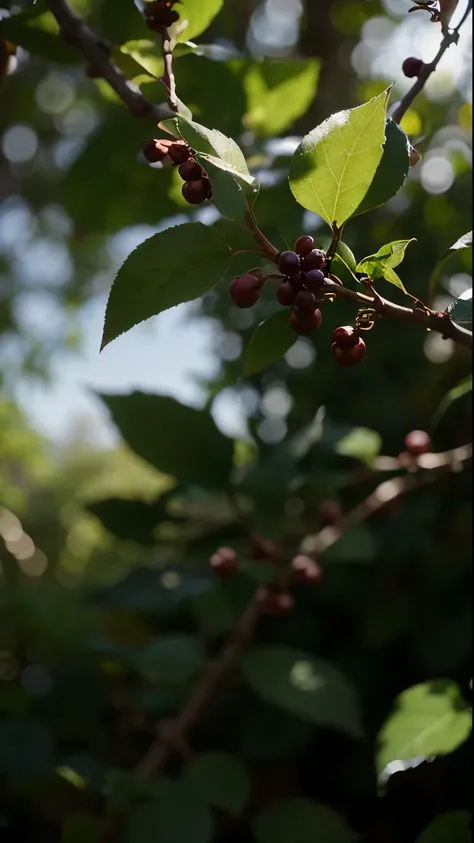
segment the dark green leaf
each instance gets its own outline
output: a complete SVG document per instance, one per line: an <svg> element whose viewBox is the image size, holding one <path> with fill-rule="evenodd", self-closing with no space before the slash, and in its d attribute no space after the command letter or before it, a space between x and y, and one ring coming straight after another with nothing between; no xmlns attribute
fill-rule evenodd
<svg viewBox="0 0 474 843"><path fill-rule="evenodd" d="M252 63L244 73L243 83L247 99L247 111L244 118L245 125L259 137L273 137L285 131L300 117L305 113L315 98L319 75L320 63L318 59L292 59L288 61L267 60Z"/></svg>
<svg viewBox="0 0 474 843"><path fill-rule="evenodd" d="M205 655L201 644L198 638L183 633L164 635L144 649L140 658L140 670L151 681L171 685L184 683L190 679L204 667L205 661Z"/></svg>
<svg viewBox="0 0 474 843"><path fill-rule="evenodd" d="M457 404L460 399L466 398L466 400L461 403L466 404L468 408L471 406L471 396L468 394L472 392L472 375L471 375L464 379L455 387L449 391L442 401L433 419L433 425L436 426L439 422L451 408L453 404Z"/></svg>
<svg viewBox="0 0 474 843"><path fill-rule="evenodd" d="M161 501L154 503L147 503L141 500L131 500L116 498L111 498L86 505L87 510L96 516L105 528L118 538L125 541L130 541L145 545L154 545L153 530L161 520L173 520L172 516L168 515Z"/></svg>
<svg viewBox="0 0 474 843"><path fill-rule="evenodd" d="M176 305L194 300L217 285L225 273L230 259L230 251L226 242L216 230L201 223L196 222L173 227L152 236L139 245L128 257L118 272L112 287L107 304L101 348L139 323Z"/></svg>
<svg viewBox="0 0 474 843"><path fill-rule="evenodd" d="M335 257L335 261L339 259L353 274L356 270L356 266L357 262L350 248L341 240L338 244Z"/></svg>
<svg viewBox="0 0 474 843"><path fill-rule="evenodd" d="M139 805L131 810L128 817L126 840L129 843L163 843L210 843L213 835L213 823L211 814L204 801L191 790L186 784L168 779L162 777L154 786L155 795L152 801Z"/></svg>
<svg viewBox="0 0 474 843"><path fill-rule="evenodd" d="M365 196L354 214L357 215L378 207L382 205L398 192L403 185L409 171L409 149L410 145L407 136L400 126L389 119L385 126L385 134L386 138L383 149L383 154L372 182Z"/></svg>
<svg viewBox="0 0 474 843"><path fill-rule="evenodd" d="M447 754L453 751L468 738L472 728L471 712L462 697L458 685L453 681L440 679L414 686L401 693L396 699L393 712L385 722L379 734L379 749L377 759L377 769L381 772L391 762L397 760L407 760L416 756L430 757Z"/></svg>
<svg viewBox="0 0 474 843"><path fill-rule="evenodd" d="M342 818L335 811L304 798L287 798L272 804L261 811L253 822L253 828L257 843L315 843L351 843L359 837L350 829Z"/></svg>
<svg viewBox="0 0 474 843"><path fill-rule="evenodd" d="M97 605L114 608L153 612L157 613L170 611L180 606L184 600L202 593L209 589L213 583L210 573L198 573L182 568L175 567L156 570L149 568L139 568L134 570L123 579L114 584L94 593L90 598L90 602Z"/></svg>
<svg viewBox="0 0 474 843"><path fill-rule="evenodd" d="M453 321L461 325L470 329L472 325L472 288L467 290L448 307L447 311L450 315Z"/></svg>
<svg viewBox="0 0 474 843"><path fill-rule="evenodd" d="M111 414L114 422L120 431L125 442L136 454L162 472L171 475L181 482L212 488L220 488L227 485L229 474L233 465L233 441L221 434L209 413L186 406L169 397L138 392L127 395L100 395Z"/></svg>
<svg viewBox="0 0 474 843"><path fill-rule="evenodd" d="M242 665L243 675L250 687L265 701L299 716L308 721L344 732L358 738L362 735L357 702L352 688L340 672L329 663L310 654L287 647L268 645L254 648L244 658Z"/></svg>
<svg viewBox="0 0 474 843"><path fill-rule="evenodd" d="M440 815L433 820L417 837L415 843L472 843L472 812L460 810L458 811L451 811Z"/></svg>
<svg viewBox="0 0 474 843"><path fill-rule="evenodd" d="M213 156L197 153L196 158L205 170L210 180L212 188L212 198L217 208L223 216L231 220L240 222L244 221L248 206L253 204L258 194L259 182L251 176L245 176L232 169L222 160Z"/></svg>
<svg viewBox="0 0 474 843"><path fill-rule="evenodd" d="M68 816L62 828L61 838L60 843L90 843L100 843L102 834L99 821L93 815L83 814L73 814Z"/></svg>
<svg viewBox="0 0 474 843"><path fill-rule="evenodd" d="M144 18L136 4L127 0L103 0L98 6L98 28L102 37L106 38L113 44L120 45L132 39L150 39L150 31L147 27Z"/></svg>
<svg viewBox="0 0 474 843"><path fill-rule="evenodd" d="M281 310L271 316L259 325L254 332L244 353L242 377L248 377L266 368L281 358L296 341L297 337L289 322L289 314L287 310Z"/></svg>
<svg viewBox="0 0 474 843"><path fill-rule="evenodd" d="M232 170L247 178L250 176L245 157L236 142L219 131L205 127L194 121L190 121L182 117L176 117L176 128L183 139L196 151L222 160Z"/></svg>
<svg viewBox="0 0 474 843"><path fill-rule="evenodd" d="M0 20L0 35L15 45L23 48L34 55L40 56L51 61L66 64L81 64L81 57L79 52L62 41L58 34L58 27L54 18L49 12L36 16L32 16L29 10Z"/></svg>
<svg viewBox="0 0 474 843"><path fill-rule="evenodd" d="M170 28L170 34L180 42L194 39L207 29L222 8L224 0L180 0L176 8L180 15L179 21Z"/></svg>
<svg viewBox="0 0 474 843"><path fill-rule="evenodd" d="M42 722L26 719L12 719L4 719L0 724L0 775L22 778L37 778L47 776L52 769L55 749L53 738L47 726Z"/></svg>
<svg viewBox="0 0 474 843"><path fill-rule="evenodd" d="M241 815L246 808L250 795L250 779L244 766L238 758L230 754L219 752L210 752L196 756L188 762L183 771L183 779L185 783L210 805L230 813L235 816Z"/></svg>
<svg viewBox="0 0 474 843"><path fill-rule="evenodd" d="M295 152L290 166L290 188L299 204L319 215L331 226L335 223L340 226L353 215L370 187L382 157L387 99L390 91L386 91L361 106L334 114L306 136Z"/></svg>

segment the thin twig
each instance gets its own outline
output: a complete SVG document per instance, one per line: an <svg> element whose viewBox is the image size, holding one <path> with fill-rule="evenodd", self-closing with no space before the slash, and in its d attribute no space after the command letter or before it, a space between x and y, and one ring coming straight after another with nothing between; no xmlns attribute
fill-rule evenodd
<svg viewBox="0 0 474 843"><path fill-rule="evenodd" d="M375 513L397 498L436 480L443 474L460 471L472 458L472 443L443 453L435 454L426 454L417 458L417 470L412 473L386 480L379 484L373 492L341 518L337 525L326 527L316 534L307 536L302 542L301 551L317 556L341 538L343 533L363 522Z"/></svg>
<svg viewBox="0 0 474 843"><path fill-rule="evenodd" d="M162 27L160 32L162 43L165 71L162 80L168 92L168 104L173 112L178 112L178 104L173 66L173 56L168 31L166 27Z"/></svg>
<svg viewBox="0 0 474 843"><path fill-rule="evenodd" d="M46 0L46 4L58 23L60 34L65 42L78 48L85 57L97 76L105 79L135 117L156 123L171 116L170 108L167 104L158 106L147 101L138 90L133 88L122 73L111 61L104 44L92 31L83 20L71 8L66 0Z"/></svg>
<svg viewBox="0 0 474 843"><path fill-rule="evenodd" d="M252 210L247 207L246 216L247 230L254 236L262 248L265 255L275 264L278 262L278 251L268 240L260 229Z"/></svg>
<svg viewBox="0 0 474 843"><path fill-rule="evenodd" d="M428 330L441 334L443 338L450 339L470 349L472 348L472 332L453 322L449 314L445 312L436 312L426 309L405 307L384 299L378 293L376 297L341 286L326 278L322 287L322 291L331 293L337 297L368 305L375 310L380 317L385 317L412 324L416 324Z"/></svg>
<svg viewBox="0 0 474 843"><path fill-rule="evenodd" d="M166 741L158 739L150 748L135 769L135 776L145 782L162 771L171 754L199 719L219 688L237 664L243 651L253 637L260 614L260 604L256 595L250 601L235 628L230 639L215 662L209 666L173 723L169 725Z"/></svg>
<svg viewBox="0 0 474 843"><path fill-rule="evenodd" d="M394 122L400 123L403 117L415 99L425 86L428 79L435 70L444 54L451 45L458 42L460 29L467 18L472 8L472 0L469 0L466 10L462 18L454 30L445 33L441 44L437 54L431 63L424 64L419 76L415 82L394 108L393 112L389 115Z"/></svg>

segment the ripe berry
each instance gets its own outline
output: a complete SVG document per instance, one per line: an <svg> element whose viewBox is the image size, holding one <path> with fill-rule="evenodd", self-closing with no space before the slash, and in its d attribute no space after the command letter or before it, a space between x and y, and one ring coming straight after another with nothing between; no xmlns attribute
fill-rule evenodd
<svg viewBox="0 0 474 843"><path fill-rule="evenodd" d="M261 588L257 593L257 597L262 613L277 616L281 616L286 614L292 610L294 606L294 599L290 593L286 591L271 591L267 588Z"/></svg>
<svg viewBox="0 0 474 843"><path fill-rule="evenodd" d="M176 164L180 164L186 161L190 158L191 154L190 150L188 146L184 141L180 140L173 141L169 147L168 153L172 161Z"/></svg>
<svg viewBox="0 0 474 843"><path fill-rule="evenodd" d="M281 273L290 277L296 275L300 270L300 258L295 252L289 251L284 251L279 256L278 263L278 267Z"/></svg>
<svg viewBox="0 0 474 843"><path fill-rule="evenodd" d="M335 343L344 348L351 348L357 343L358 335L353 326L342 326L335 329L332 336L332 343Z"/></svg>
<svg viewBox="0 0 474 843"><path fill-rule="evenodd" d="M361 362L365 355L366 351L366 346L364 341L359 337L355 345L349 348L345 347L333 342L331 347L334 359L342 365L347 366L354 366Z"/></svg>
<svg viewBox="0 0 474 843"><path fill-rule="evenodd" d="M431 451L431 445L432 445L430 437L427 432L420 430L412 430L405 438L405 446L408 452L413 456L418 456Z"/></svg>
<svg viewBox="0 0 474 843"><path fill-rule="evenodd" d="M419 76L424 65L423 60L413 57L409 57L403 62L402 69L405 76L409 78L413 78Z"/></svg>
<svg viewBox="0 0 474 843"><path fill-rule="evenodd" d="M317 516L319 521L322 526L331 526L337 523L340 519L342 515L342 510L336 500L327 499L320 503L317 509Z"/></svg>
<svg viewBox="0 0 474 843"><path fill-rule="evenodd" d="M309 272L311 270L322 269L325 264L326 260L326 256L324 252L318 249L313 249L303 258L302 263L302 267L305 272Z"/></svg>
<svg viewBox="0 0 474 843"><path fill-rule="evenodd" d="M304 235L299 237L295 245L295 251L300 257L304 257L313 249L314 243L314 238L308 235Z"/></svg>
<svg viewBox="0 0 474 843"><path fill-rule="evenodd" d="M296 290L300 289L302 286L304 281L304 277L301 271L298 271L287 279Z"/></svg>
<svg viewBox="0 0 474 843"><path fill-rule="evenodd" d="M179 19L179 14L172 9L173 2L165 2L165 0L155 0L155 2L147 3L144 11L145 17L148 27L152 30L158 30L162 27L169 27Z"/></svg>
<svg viewBox="0 0 474 843"><path fill-rule="evenodd" d="M292 577L294 581L303 584L310 585L314 584L320 580L322 576L322 570L320 566L308 556L302 555L297 555L291 562Z"/></svg>
<svg viewBox="0 0 474 843"><path fill-rule="evenodd" d="M294 330L299 334L309 334L319 328L322 322L322 316L321 311L317 308L313 311L300 310L299 308L293 307L290 316L290 323Z"/></svg>
<svg viewBox="0 0 474 843"><path fill-rule="evenodd" d="M204 178L197 179L199 180L185 182L182 187L182 194L186 201L191 204L196 205L200 204L209 198L209 181Z"/></svg>
<svg viewBox="0 0 474 843"><path fill-rule="evenodd" d="M308 290L302 290L296 294L295 305L299 310L308 311L314 312L316 305L316 299L314 295Z"/></svg>
<svg viewBox="0 0 474 843"><path fill-rule="evenodd" d="M284 281L278 286L277 291L277 298L278 302L284 306L290 306L294 304L296 296L296 289L288 281Z"/></svg>
<svg viewBox="0 0 474 843"><path fill-rule="evenodd" d="M235 277L230 286L229 291L230 297L236 306L240 308L249 308L256 304L259 298L262 281L251 273L246 273Z"/></svg>
<svg viewBox="0 0 474 843"><path fill-rule="evenodd" d="M238 557L236 553L232 548L226 547L220 547L210 558L209 563L215 574L224 579L232 577L238 571Z"/></svg>
<svg viewBox="0 0 474 843"><path fill-rule="evenodd" d="M191 159L186 160L180 165L178 170L179 174L184 181L195 181L203 177L204 172L201 166L195 161Z"/></svg>
<svg viewBox="0 0 474 843"><path fill-rule="evenodd" d="M164 139L153 139L153 138L145 141L142 145L142 151L146 160L150 163L156 163L163 160L168 154L172 141Z"/></svg>
<svg viewBox="0 0 474 843"><path fill-rule="evenodd" d="M321 286L324 281L324 274L321 270L317 269L313 269L305 273L304 280L305 285L311 290L315 291L319 290Z"/></svg>

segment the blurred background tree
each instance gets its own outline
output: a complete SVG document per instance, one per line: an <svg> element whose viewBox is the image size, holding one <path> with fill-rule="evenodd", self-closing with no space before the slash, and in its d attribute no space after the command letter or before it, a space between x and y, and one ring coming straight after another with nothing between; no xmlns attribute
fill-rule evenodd
<svg viewBox="0 0 474 843"><path fill-rule="evenodd" d="M147 166L139 149L153 128L132 116L103 80L88 77L81 54L60 40L54 19L42 4L3 2L0 17L0 377L0 827L6 843L73 843L102 839L104 807L130 806L128 843L234 843L353 839L345 823L371 843L412 842L440 811L452 814L446 838L454 843L469 840L464 812L469 804L468 747L392 778L381 796L374 764L375 740L399 693L410 686L442 678L470 697L470 484L465 472L445 476L361 526L321 555L325 578L317 593L297 593L297 610L286 618L265 620L257 638L331 661L358 690L367 742L361 744L300 713L298 703L278 705L247 676L220 691L190 738L198 759L215 752L232 754L231 784L196 804L192 769L185 776L187 791L141 791L128 775L155 736L157 718L172 716L183 704L202 667L234 625L261 574L251 557L247 537L222 491L148 465L124 445L99 393L150 390L211 413L223 435L235 439L234 458L238 471L251 467L244 486L256 529L274 541L318 531L317 505L329 497L347 511L374 488L373 474L354 482L379 454L397 456L410 429L429 429L436 452L462 446L471 438L470 356L451 341L411 326L385 322L374 331L363 367L335 371L328 340L334 327L352 321L355 309L340 301L326 307L324 328L313 338L300 338L281 361L262 374L240 381L242 351L256 325L276 308L267 295L251 311L235 309L226 293L231 275L249 268L244 255L214 292L141 325L98 355L104 307L114 273L126 255L149 234L191 219L225 229L213 205L191 211L182 198L177 172ZM400 67L409 54L429 61L439 48L440 30L424 13L408 15L409 0L339 0L329 3L294 0L226 0L208 29L195 40L202 47L174 61L179 95L198 121L236 138L262 185L256 209L265 234L280 248L306 231L324 247L329 243L322 219L296 205L287 183L288 162L302 135L335 111L359 105L394 82L393 102L410 86ZM458 46L450 49L401 124L421 156L402 190L381 208L351 220L344 239L358 257L376 252L383 242L415 237L404 264L404 281L410 292L426 302L432 270L449 247L471 227L471 37L466 23ZM160 73L160 53L132 0L74 0L71 4L104 40L115 46L114 59L150 100L164 102L165 92L148 73ZM445 264L436 285L434 307L442 309L471 286L471 251L465 249ZM215 585L205 562L219 544L236 546L246 563L233 582ZM176 830L176 812L164 811L163 800L184 806L189 822ZM162 837L154 835L156 815L142 812L150 804L161 811ZM201 775L212 784L226 776L211 766ZM191 428L177 428L175 433L205 447ZM303 456L292 446L303 430L309 435ZM410 754L422 758L439 753L429 744ZM219 808L213 830L206 802ZM209 461L219 440L209 439ZM309 836L293 837L302 826Z"/></svg>

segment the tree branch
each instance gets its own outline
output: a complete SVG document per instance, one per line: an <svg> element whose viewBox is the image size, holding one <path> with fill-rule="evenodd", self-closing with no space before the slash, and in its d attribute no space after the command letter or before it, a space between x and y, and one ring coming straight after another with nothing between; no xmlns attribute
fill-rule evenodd
<svg viewBox="0 0 474 843"><path fill-rule="evenodd" d="M400 123L403 117L417 96L423 89L431 74L436 70L439 63L444 54L451 45L458 42L460 29L467 18L472 8L472 0L469 0L464 15L454 30L445 32L443 39L437 54L431 63L423 65L420 75L412 86L402 98L394 107L394 110L389 115L394 122Z"/></svg>
<svg viewBox="0 0 474 843"><path fill-rule="evenodd" d="M326 278L322 287L322 292L329 292L333 295L350 300L354 302L364 304L374 310L379 317L386 317L407 323L420 325L426 329L441 334L443 338L448 338L470 349L472 348L472 332L453 322L448 313L431 311L423 308L408 308L394 303L382 298L379 294L372 296L341 286Z"/></svg>
<svg viewBox="0 0 474 843"><path fill-rule="evenodd" d="M58 23L61 36L66 43L77 47L87 60L97 77L101 77L105 79L135 117L157 123L161 120L169 117L173 114L168 105L155 105L146 100L138 90L131 86L120 70L112 64L105 46L81 18L71 8L66 0L46 0L46 4Z"/></svg>
<svg viewBox="0 0 474 843"><path fill-rule="evenodd" d="M343 533L363 522L376 512L380 510L393 500L434 481L442 474L461 471L472 458L472 444L468 444L443 453L431 453L423 455L417 458L417 470L412 473L386 480L379 484L371 494L342 517L337 525L323 528L319 533L307 536L303 541L301 547L302 552L317 556L340 539Z"/></svg>
<svg viewBox="0 0 474 843"><path fill-rule="evenodd" d="M168 31L166 27L162 27L160 32L161 36L163 52L165 71L161 81L162 81L165 86L168 93L168 102L170 109L174 112L178 112L178 104L176 90L175 79L173 69L173 59L170 41Z"/></svg>

